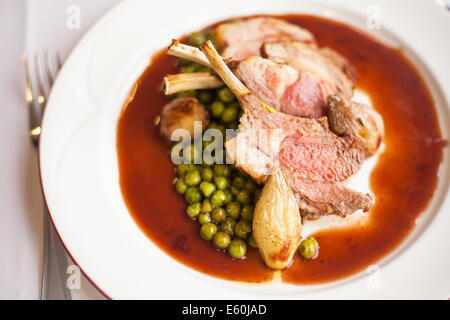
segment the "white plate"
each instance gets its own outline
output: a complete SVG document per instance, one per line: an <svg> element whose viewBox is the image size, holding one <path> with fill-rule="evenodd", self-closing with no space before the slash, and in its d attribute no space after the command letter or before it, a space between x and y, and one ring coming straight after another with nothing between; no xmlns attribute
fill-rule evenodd
<svg viewBox="0 0 450 320"><path fill-rule="evenodd" d="M431 204L419 220L416 228L401 246L377 265L382 268L376 275L379 286L371 286L366 283L375 280L364 273L333 283L316 286L298 286L280 283L256 285L220 280L197 272L172 259L150 241L135 224L125 206L118 183L118 167L116 149L116 127L119 113L132 85L146 67L152 54L167 45L170 40L219 20L231 17L260 13L309 13L325 16L351 24L392 45L402 47L423 75L434 97L443 136L449 139L450 58L450 16L433 1L379 1L377 5L381 15L381 30L367 30L365 17L372 9L373 0L331 1L314 2L290 0L266 1L240 1L163 1L156 4L152 1L132 0L121 3L102 18L86 35L75 48L63 67L52 90L44 120L40 146L40 161L42 181L47 203L55 226L66 248L92 282L110 298L183 298L202 299L283 298L288 299L323 298L447 298L450 294L450 241L449 152L446 148L438 186Z"/></svg>

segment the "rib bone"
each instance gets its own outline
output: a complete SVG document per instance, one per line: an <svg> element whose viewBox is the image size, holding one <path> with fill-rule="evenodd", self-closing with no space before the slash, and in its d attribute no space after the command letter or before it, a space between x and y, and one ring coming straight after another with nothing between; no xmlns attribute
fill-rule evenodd
<svg viewBox="0 0 450 320"><path fill-rule="evenodd" d="M241 98L251 93L245 86L233 73L217 52L212 43L208 40L200 46L201 53L203 52L210 63L211 66L234 94L239 98Z"/></svg>
<svg viewBox="0 0 450 320"><path fill-rule="evenodd" d="M203 65L208 67L212 67L211 66L208 60L202 52L198 48L180 43L178 40L172 40L172 44L168 48L167 54L177 57L189 60Z"/></svg>
<svg viewBox="0 0 450 320"><path fill-rule="evenodd" d="M217 76L208 72L204 73L197 72L199 73L183 73L171 75L167 75L164 79L163 90L166 95L174 94L174 93L191 90L204 89L210 89L219 88L224 86L224 84Z"/></svg>

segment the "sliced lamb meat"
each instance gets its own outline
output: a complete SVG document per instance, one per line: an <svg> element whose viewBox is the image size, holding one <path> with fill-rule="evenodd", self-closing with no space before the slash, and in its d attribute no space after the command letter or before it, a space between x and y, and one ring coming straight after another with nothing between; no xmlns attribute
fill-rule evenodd
<svg viewBox="0 0 450 320"><path fill-rule="evenodd" d="M367 210L371 207L372 201L371 197L349 189L339 183L355 173L360 167L364 159L364 153L354 142L350 137L340 138L331 133L328 127L326 118L314 119L296 117L262 108L259 100L251 95L242 98L245 106L245 112L241 120L238 135L225 143L228 157L234 161L235 165L255 178L258 182L263 183L274 168L282 167L289 178L290 185L297 198L298 202L303 214L309 219L319 215L337 214L344 216L360 209Z"/></svg>
<svg viewBox="0 0 450 320"><path fill-rule="evenodd" d="M301 72L307 72L315 75L321 79L332 85L333 93L348 101L353 95L353 83L340 68L331 60L322 54L317 49L298 41L280 41L263 44L261 51L263 56L275 62L289 65Z"/></svg>
<svg viewBox="0 0 450 320"><path fill-rule="evenodd" d="M323 47L318 49L321 54L329 59L345 73L349 79L353 82L356 80L356 76L357 76L356 70L346 58L334 50L328 47Z"/></svg>
<svg viewBox="0 0 450 320"><path fill-rule="evenodd" d="M295 194L302 216L307 219L312 220L324 215L336 214L337 215L344 216L351 214L357 210L361 209L365 211L369 210L372 205L373 200L369 193L365 195L348 188L341 184L330 182L309 182L300 180L296 182L296 190Z"/></svg>
<svg viewBox="0 0 450 320"><path fill-rule="evenodd" d="M364 159L364 153L350 136L338 137L329 130L326 118L317 119L301 118L275 111L262 107L261 100L252 95L241 97L245 112L240 121L239 132L232 142L228 141L226 146L230 159L236 160L238 166L248 166L249 162L252 168L257 168L259 164L253 164L255 158L251 153L248 159L243 158L244 153L233 151L232 144L246 147L250 151L257 149L265 155L263 164L267 167L257 169L258 172L262 172L266 169L265 175L275 166L280 166L290 172L292 181L302 180L326 182L335 181L343 181L358 171ZM261 181L262 177L252 174L256 178ZM250 171L255 169L248 169L244 171Z"/></svg>
<svg viewBox="0 0 450 320"><path fill-rule="evenodd" d="M283 167L288 178L293 191L298 194L297 198L304 211L313 214L328 214L332 213L342 215L350 214L358 209L368 210L372 203L370 197L343 187L339 182L347 178L359 169L364 159L364 152L358 146L351 137L338 137L329 130L326 118L317 119L297 117L279 112L268 106L249 91L237 78L218 55L211 43L208 42L200 47L217 73L238 98L244 110L244 114L241 118L238 135L226 143L227 154L235 163L239 167L260 182L264 182L268 174L278 167Z"/></svg>
<svg viewBox="0 0 450 320"><path fill-rule="evenodd" d="M327 108L327 98L334 93L332 85L313 74L308 72L299 72L295 69L287 65L278 64L266 59L259 57L249 57L238 63L235 69L235 73L244 83L244 84L262 100L269 104L274 108L282 112L298 116L311 117L320 117L326 114Z"/></svg>
<svg viewBox="0 0 450 320"><path fill-rule="evenodd" d="M222 56L226 58L232 58L235 60L240 60L250 56L258 56L262 43L281 40L296 40L311 43L315 42L314 36L309 31L280 19L263 17L258 17L234 22L230 22L224 23L218 26L215 31L215 35L222 52Z"/></svg>

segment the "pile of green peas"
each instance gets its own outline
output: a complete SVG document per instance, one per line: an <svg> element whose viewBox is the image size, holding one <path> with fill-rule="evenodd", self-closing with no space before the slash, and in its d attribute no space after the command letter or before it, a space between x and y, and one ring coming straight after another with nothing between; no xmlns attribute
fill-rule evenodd
<svg viewBox="0 0 450 320"><path fill-rule="evenodd" d="M238 171L233 165L221 164L208 165L204 164L200 165L182 163L177 166L177 179L175 185L177 192L183 195L189 204L186 211L189 218L197 220L200 225L200 235L204 240L212 241L215 247L222 250L227 250L231 257L238 259L243 258L247 251L247 245L256 248L256 244L252 234L252 223L254 206L260 193L261 189L252 178Z"/></svg>

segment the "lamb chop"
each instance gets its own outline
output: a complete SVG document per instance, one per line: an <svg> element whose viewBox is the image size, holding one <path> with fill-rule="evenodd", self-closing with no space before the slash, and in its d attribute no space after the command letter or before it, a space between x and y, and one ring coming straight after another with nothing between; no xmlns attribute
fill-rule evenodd
<svg viewBox="0 0 450 320"><path fill-rule="evenodd" d="M236 166L249 174L260 183L266 181L267 175L276 167L281 167L287 176L291 188L296 195L300 208L310 213L347 215L358 209L368 210L372 204L371 197L349 189L339 183L355 173L360 167L364 159L364 153L350 136L338 137L329 130L326 118L315 119L297 117L277 111L255 96L234 74L218 54L209 40L200 47L205 54L212 67L238 99L244 111L244 115L241 118L237 136L227 141L226 146L227 155L235 162Z"/></svg>
<svg viewBox="0 0 450 320"><path fill-rule="evenodd" d="M335 89L337 85L329 82L310 72L301 72L290 66L276 63L267 59L259 57L250 57L240 61L233 61L227 60L229 65L241 81L262 100L269 104L277 110L298 116L313 117L317 118L325 115L328 107L327 100L329 96L337 93ZM221 87L217 79L213 76L198 78L194 75L190 76L184 74L179 76L175 75L165 78L165 87L183 88L175 84L180 82L185 83L184 78L189 77L189 83L190 88L206 88ZM192 60L201 63L210 67L202 53L196 48L181 44L175 41L169 48L168 54ZM209 79L209 84L204 82Z"/></svg>
<svg viewBox="0 0 450 320"><path fill-rule="evenodd" d="M348 79L339 68L333 65L328 58L323 57L298 43L275 42L263 45L263 49L274 56L274 60L278 59L277 54L283 57L286 51L303 52L307 57L301 63L297 57L290 58L293 65L299 65L299 69L303 66L308 71L300 72L292 67L259 57L249 57L239 62L228 60L228 65L245 85L259 98L281 112L299 116L320 117L327 114L331 130L338 135L351 135L366 152L368 156L373 155L379 147L383 133L383 122L381 116L373 109L363 104L346 101L334 95L339 87L349 88ZM195 74L187 74L171 75L164 78L167 95L182 89L218 88L224 85L217 76L209 73ZM170 47L168 53L177 56L194 60L210 67L209 61L199 49L175 42ZM350 72L350 68L345 61L341 59L342 68ZM324 78L334 77L335 81L329 82L319 78L322 73ZM329 55L333 56L331 49L327 49ZM341 103L329 103L338 99ZM293 48L285 49L292 44ZM315 74L307 72L311 69ZM336 55L333 59L340 59Z"/></svg>
<svg viewBox="0 0 450 320"><path fill-rule="evenodd" d="M235 60L241 60L247 57L259 55L261 45L265 42L269 42L283 40L297 40L312 44L315 44L314 36L307 30L280 19L264 17L257 17L244 20L224 23L218 26L215 30L215 36L223 57Z"/></svg>

